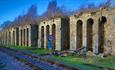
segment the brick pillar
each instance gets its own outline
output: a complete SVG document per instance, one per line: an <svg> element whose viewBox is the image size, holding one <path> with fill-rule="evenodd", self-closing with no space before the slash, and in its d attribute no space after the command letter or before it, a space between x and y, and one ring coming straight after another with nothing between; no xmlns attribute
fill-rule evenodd
<svg viewBox="0 0 115 70"><path fill-rule="evenodd" d="M13 43L13 30L11 30L11 46Z"/></svg>
<svg viewBox="0 0 115 70"><path fill-rule="evenodd" d="M4 36L2 31L2 44L4 44Z"/></svg>
<svg viewBox="0 0 115 70"><path fill-rule="evenodd" d="M82 20L83 24L82 25L82 30L83 28L82 34L83 38L82 36L83 40L82 38L83 43L82 41L82 47L86 47L87 40L86 42L87 38L86 39L87 35L86 37L87 31L87 21Z"/></svg>
<svg viewBox="0 0 115 70"><path fill-rule="evenodd" d="M4 44L6 44L6 37L5 39L6 35L4 30Z"/></svg>
<svg viewBox="0 0 115 70"><path fill-rule="evenodd" d="M76 25L77 22L75 17L73 16L71 17L70 18L70 50L76 50L76 43L77 45L76 38L76 27L77 23Z"/></svg>
<svg viewBox="0 0 115 70"><path fill-rule="evenodd" d="M1 43L1 31L0 33L0 45Z"/></svg>
<svg viewBox="0 0 115 70"><path fill-rule="evenodd" d="M39 24L38 31L39 29L38 36L38 48L41 48L41 26Z"/></svg>
<svg viewBox="0 0 115 70"><path fill-rule="evenodd" d="M4 44L4 31L2 35L3 35L3 46Z"/></svg>
<svg viewBox="0 0 115 70"><path fill-rule="evenodd" d="M6 32L6 46L7 44L7 30Z"/></svg>
<svg viewBox="0 0 115 70"><path fill-rule="evenodd" d="M3 45L3 33L2 31L1 36L2 42L1 42Z"/></svg>
<svg viewBox="0 0 115 70"><path fill-rule="evenodd" d="M25 28L25 46L27 46L27 28Z"/></svg>
<svg viewBox="0 0 115 70"><path fill-rule="evenodd" d="M3 43L3 31L2 33L2 45Z"/></svg>
<svg viewBox="0 0 115 70"><path fill-rule="evenodd" d="M18 43L19 41L19 46L21 46L21 29L19 27L19 40Z"/></svg>
<svg viewBox="0 0 115 70"><path fill-rule="evenodd" d="M46 48L46 39L45 41L46 37L46 29L45 31L46 28L44 24L44 48Z"/></svg>
<svg viewBox="0 0 115 70"><path fill-rule="evenodd" d="M23 46L25 46L25 44L24 41L25 43L24 39L25 41L24 37L25 39L24 31L24 27L22 33L23 31Z"/></svg>
<svg viewBox="0 0 115 70"><path fill-rule="evenodd" d="M52 35L52 25L50 23L49 28L49 35ZM53 44L52 47L53 49Z"/></svg>
<svg viewBox="0 0 115 70"><path fill-rule="evenodd" d="M26 37L26 45L29 46L28 43L29 45L29 40L28 40L29 35L28 31L29 31L28 27L26 30L27 31L26 35L28 35L28 37Z"/></svg>
<svg viewBox="0 0 115 70"><path fill-rule="evenodd" d="M31 46L31 26L30 26L28 31L29 35L29 46Z"/></svg>
<svg viewBox="0 0 115 70"><path fill-rule="evenodd" d="M16 42L17 37L16 34L16 28L15 31L15 45L17 45Z"/></svg>
<svg viewBox="0 0 115 70"><path fill-rule="evenodd" d="M22 46L24 46L24 29L22 29Z"/></svg>
<svg viewBox="0 0 115 70"><path fill-rule="evenodd" d="M1 44L3 44L3 36L1 31Z"/></svg>
<svg viewBox="0 0 115 70"><path fill-rule="evenodd" d="M26 41L25 31L25 27L24 29L24 33L23 31L24 35L24 46L26 46L25 41L26 43L25 39Z"/></svg>
<svg viewBox="0 0 115 70"><path fill-rule="evenodd" d="M4 35L4 46L5 44L5 32L3 33Z"/></svg>
<svg viewBox="0 0 115 70"><path fill-rule="evenodd" d="M56 46L55 50L61 50L61 19L60 18L55 20L56 24L55 23L56 27Z"/></svg>
<svg viewBox="0 0 115 70"><path fill-rule="evenodd" d="M104 23L104 52L106 52L107 50L110 49L110 46L112 47L112 45L110 45L108 49L106 49L107 48L107 41L109 40L107 38L109 36L110 36L109 39L112 41L112 38L111 37L112 37L112 34L111 35L110 34L108 34L107 30L108 31L108 28L107 28L109 23L111 23L111 20L109 21L109 18L108 18L105 16L105 17L107 21ZM114 31L114 30L113 30ZM111 44L112 44L112 43Z"/></svg>
<svg viewBox="0 0 115 70"><path fill-rule="evenodd" d="M94 19L93 30L93 51L94 53L98 53L98 18L94 18L95 20Z"/></svg>
<svg viewBox="0 0 115 70"><path fill-rule="evenodd" d="M10 45L11 44L10 41L10 29L8 32L8 44Z"/></svg>
<svg viewBox="0 0 115 70"><path fill-rule="evenodd" d="M10 46L10 31L8 31L8 43Z"/></svg>

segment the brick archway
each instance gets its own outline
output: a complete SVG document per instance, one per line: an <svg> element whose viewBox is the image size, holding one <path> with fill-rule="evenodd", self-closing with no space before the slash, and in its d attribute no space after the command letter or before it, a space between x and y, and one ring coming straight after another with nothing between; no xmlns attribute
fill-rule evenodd
<svg viewBox="0 0 115 70"><path fill-rule="evenodd" d="M54 23L52 26L52 38L53 36L52 45L52 49L55 50L56 46L56 25Z"/></svg>
<svg viewBox="0 0 115 70"><path fill-rule="evenodd" d="M21 38L21 47L22 45L22 29L20 30Z"/></svg>
<svg viewBox="0 0 115 70"><path fill-rule="evenodd" d="M99 53L103 53L104 51L104 47L105 41L104 43L105 39L105 30L104 26L107 21L106 17L104 16L103 16L99 18L98 29L98 51Z"/></svg>
<svg viewBox="0 0 115 70"><path fill-rule="evenodd" d="M15 45L15 31L13 31L13 35L12 40L13 40L12 44Z"/></svg>
<svg viewBox="0 0 115 70"><path fill-rule="evenodd" d="M87 21L87 51L93 51L93 26L94 20L91 18L90 17Z"/></svg>
<svg viewBox="0 0 115 70"><path fill-rule="evenodd" d="M9 30L9 41L8 39L10 46L11 44L11 32Z"/></svg>
<svg viewBox="0 0 115 70"><path fill-rule="evenodd" d="M50 26L48 24L46 27L46 48L48 48L48 38L50 31L49 32Z"/></svg>
<svg viewBox="0 0 115 70"><path fill-rule="evenodd" d="M27 28L27 46L29 46L29 28Z"/></svg>
<svg viewBox="0 0 115 70"><path fill-rule="evenodd" d="M26 36L25 31L26 33L25 28L23 34L24 32L23 36L24 34L23 38L24 36L23 40L24 39L23 43L24 42L24 47L26 43L25 42L26 41L25 38Z"/></svg>
<svg viewBox="0 0 115 70"><path fill-rule="evenodd" d="M44 26L42 26L41 29L41 48L44 48Z"/></svg>
<svg viewBox="0 0 115 70"><path fill-rule="evenodd" d="M76 39L77 43L77 49L81 48L82 46L82 24L83 24L82 20L78 20L77 23L77 27L76 25L77 29L76 27L77 31L76 29L77 33L76 31L77 35L76 33L77 37Z"/></svg>

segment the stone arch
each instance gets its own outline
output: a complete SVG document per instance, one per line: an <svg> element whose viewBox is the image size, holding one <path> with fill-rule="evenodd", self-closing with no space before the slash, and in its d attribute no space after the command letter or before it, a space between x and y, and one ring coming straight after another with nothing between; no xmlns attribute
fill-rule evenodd
<svg viewBox="0 0 115 70"><path fill-rule="evenodd" d="M107 21L106 17L104 16L103 16L99 18L98 29L98 51L99 53L103 53L104 51L105 38L105 27L104 26Z"/></svg>
<svg viewBox="0 0 115 70"><path fill-rule="evenodd" d="M15 45L15 31L13 31L13 35L12 40L13 40L12 44Z"/></svg>
<svg viewBox="0 0 115 70"><path fill-rule="evenodd" d="M22 46L24 46L24 29L22 29Z"/></svg>
<svg viewBox="0 0 115 70"><path fill-rule="evenodd" d="M41 48L44 48L44 26L42 26L41 29Z"/></svg>
<svg viewBox="0 0 115 70"><path fill-rule="evenodd" d="M27 28L27 46L29 46L29 28Z"/></svg>
<svg viewBox="0 0 115 70"><path fill-rule="evenodd" d="M52 45L52 49L55 50L56 46L56 25L54 23L52 26L52 38L53 36Z"/></svg>
<svg viewBox="0 0 115 70"><path fill-rule="evenodd" d="M11 44L11 32L9 30L9 44Z"/></svg>
<svg viewBox="0 0 115 70"><path fill-rule="evenodd" d="M25 34L26 36L25 32L26 32L24 28L24 33L23 31L24 35L23 38L24 36L23 40L24 39L23 43L24 41L24 47L26 43L25 44L26 39L25 41Z"/></svg>
<svg viewBox="0 0 115 70"><path fill-rule="evenodd" d="M78 20L77 23L76 27L77 31L76 29L77 33L76 31L77 35L76 33L77 37L76 35L77 46L77 50L78 49L82 47L82 35L83 37L82 28L82 24L83 24L82 20Z"/></svg>
<svg viewBox="0 0 115 70"><path fill-rule="evenodd" d="M50 26L48 24L46 27L46 48L48 48L48 38L50 34L50 30L49 32L50 28Z"/></svg>
<svg viewBox="0 0 115 70"><path fill-rule="evenodd" d="M6 39L6 45L7 43L7 32L5 32L5 39L6 37L5 41Z"/></svg>
<svg viewBox="0 0 115 70"><path fill-rule="evenodd" d="M87 21L87 51L93 51L93 26L94 20L91 18L90 17Z"/></svg>
<svg viewBox="0 0 115 70"><path fill-rule="evenodd" d="M21 41L20 39L21 43L21 47L22 45L22 28L20 31L21 37Z"/></svg>
<svg viewBox="0 0 115 70"><path fill-rule="evenodd" d="M19 28L16 28L16 45L19 45Z"/></svg>

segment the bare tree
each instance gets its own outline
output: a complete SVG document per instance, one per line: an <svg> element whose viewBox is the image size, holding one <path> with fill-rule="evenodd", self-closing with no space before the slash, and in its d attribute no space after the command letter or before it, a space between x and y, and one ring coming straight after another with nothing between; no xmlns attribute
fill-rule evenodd
<svg viewBox="0 0 115 70"><path fill-rule="evenodd" d="M28 9L27 14L24 15L18 18L20 23L23 24L32 24L36 23L39 18L39 17L37 13L37 6L35 5L33 5Z"/></svg>
<svg viewBox="0 0 115 70"><path fill-rule="evenodd" d="M6 28L10 27L12 22L10 21L6 21L2 24L1 24L0 28L2 29L6 29Z"/></svg>
<svg viewBox="0 0 115 70"><path fill-rule="evenodd" d="M91 3L87 5L87 7L86 11L93 14L94 12L95 14L95 11L99 8L97 7L96 7L94 3Z"/></svg>
<svg viewBox="0 0 115 70"><path fill-rule="evenodd" d="M42 14L41 18L46 18L47 19L53 17L60 16L64 16L64 12L61 10L63 10L62 7L58 7L57 5L57 1L56 0L52 0L48 5L47 11L46 12Z"/></svg>
<svg viewBox="0 0 115 70"><path fill-rule="evenodd" d="M28 17L33 17L31 18L37 17L37 6L36 5L32 5L28 10L27 14L25 15Z"/></svg>
<svg viewBox="0 0 115 70"><path fill-rule="evenodd" d="M13 26L17 26L21 24L23 25L24 24L29 24L27 23L31 24L36 23L37 19L38 21L39 16L37 14L37 6L35 5L33 5L28 9L27 14L20 15L13 20L15 21L10 22L12 21L8 21L4 22L0 27L3 29L11 26L15 27Z"/></svg>
<svg viewBox="0 0 115 70"><path fill-rule="evenodd" d="M101 3L98 8L100 8L104 9L105 8L109 8L111 5L112 4L112 0L105 0L105 2Z"/></svg>

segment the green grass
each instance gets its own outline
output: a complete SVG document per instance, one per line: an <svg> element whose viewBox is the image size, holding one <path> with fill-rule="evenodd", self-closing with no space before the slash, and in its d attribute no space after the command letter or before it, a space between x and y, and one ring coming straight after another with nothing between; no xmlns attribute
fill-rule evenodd
<svg viewBox="0 0 115 70"><path fill-rule="evenodd" d="M27 50L32 48L30 47L24 46L20 46L10 45L7 47L12 48L22 50Z"/></svg>
<svg viewBox="0 0 115 70"><path fill-rule="evenodd" d="M52 50L44 49L39 49L41 48L37 49L39 48L32 50L32 52L42 55L47 54L52 52Z"/></svg>
<svg viewBox="0 0 115 70"><path fill-rule="evenodd" d="M52 50L45 49L37 48L30 47L26 46L21 46L9 45L4 45L4 46L15 49L22 50L28 50L34 53L42 55L47 54L52 52Z"/></svg>
<svg viewBox="0 0 115 70"><path fill-rule="evenodd" d="M53 56L48 59L55 60L56 60L60 62L68 65L71 66L78 68L80 68L82 70L104 70L98 67L111 68L115 69L115 56L111 56L103 58L99 57L94 56L96 57L87 57L73 56L62 57L60 56ZM44 49L34 48L34 49L30 47L20 46L15 46L12 45L8 46L8 47L21 50L28 50L34 53L42 55L47 54L52 52L52 50Z"/></svg>
<svg viewBox="0 0 115 70"><path fill-rule="evenodd" d="M82 70L104 70L98 67L111 68L115 69L115 56L110 56L105 58L95 57L80 57L72 56L62 57L58 56L54 56L50 58L52 59L56 59L61 62L68 65L80 68Z"/></svg>

